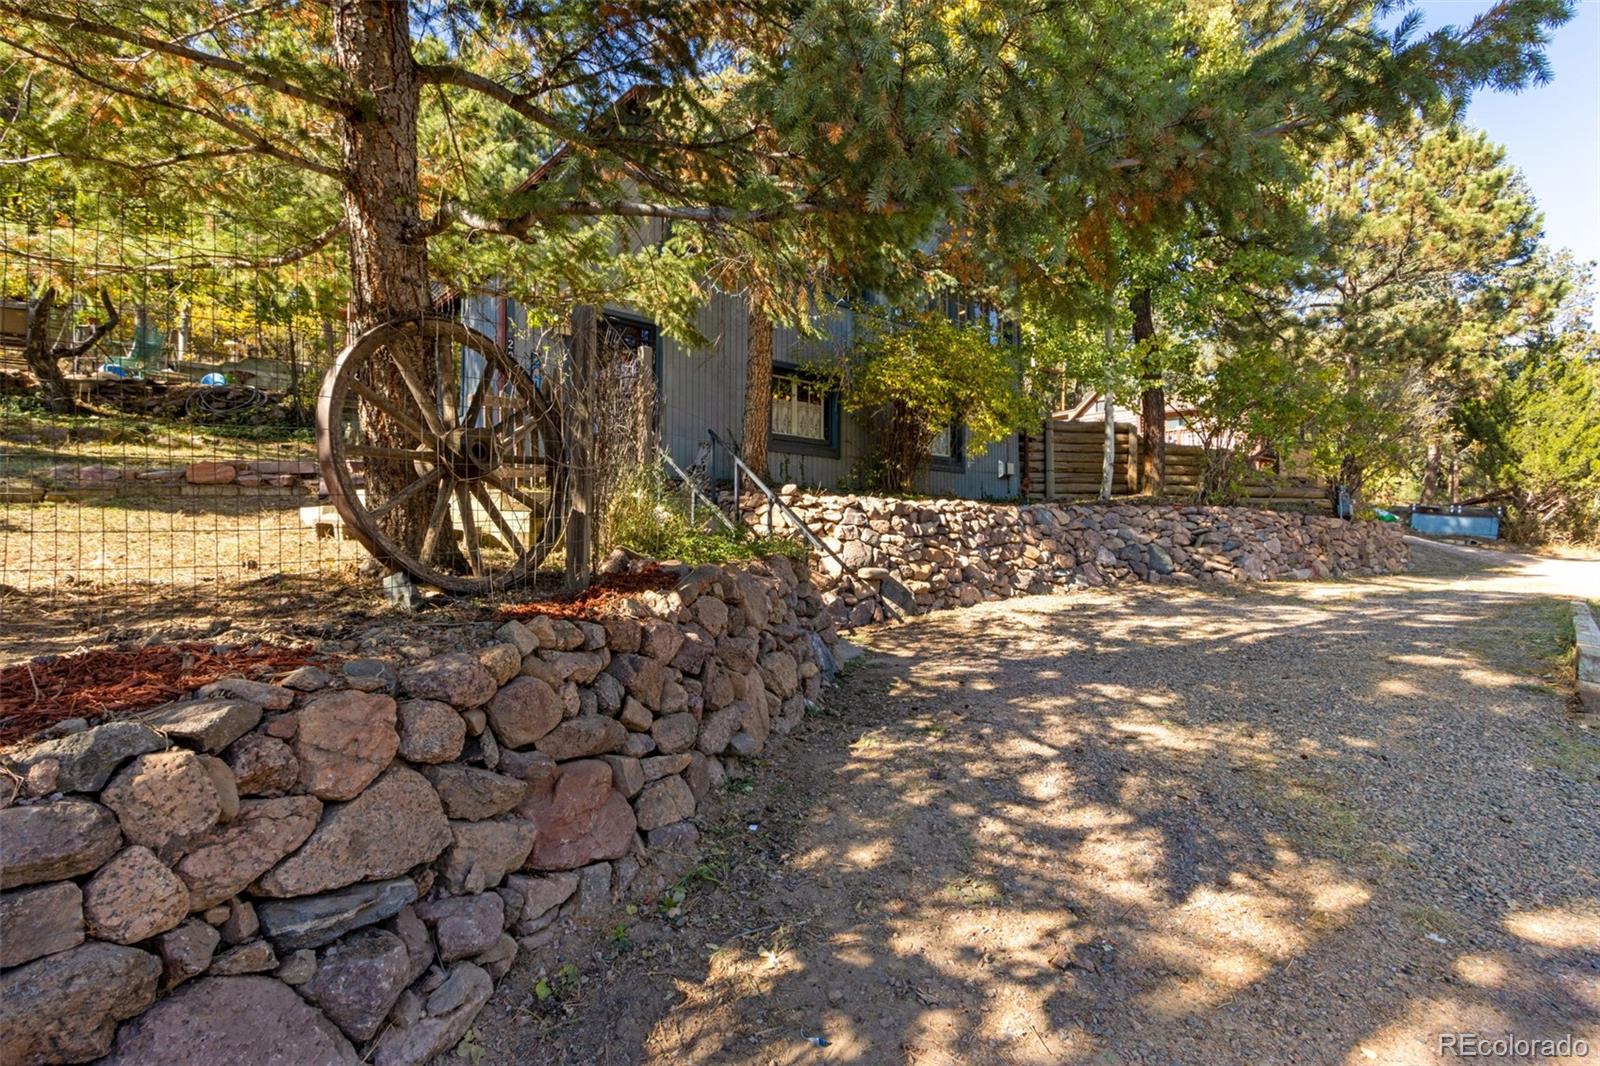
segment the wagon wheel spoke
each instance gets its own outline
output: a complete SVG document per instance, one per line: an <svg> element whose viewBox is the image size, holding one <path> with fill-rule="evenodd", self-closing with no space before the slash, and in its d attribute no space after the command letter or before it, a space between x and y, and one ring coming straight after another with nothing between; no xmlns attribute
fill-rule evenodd
<svg viewBox="0 0 1600 1066"><path fill-rule="evenodd" d="M351 444L345 446L345 453L358 457L405 460L434 464L438 463L438 456L433 451L407 449L375 445Z"/></svg>
<svg viewBox="0 0 1600 1066"><path fill-rule="evenodd" d="M448 435L448 427L442 420L435 407L436 402L428 394L427 388L414 368L396 349L394 345L387 348L391 362L397 367L402 379L417 405L429 430L439 439Z"/></svg>
<svg viewBox="0 0 1600 1066"><path fill-rule="evenodd" d="M535 498L518 487L512 482L502 479L493 473L485 476L484 480L515 500L530 508L533 513L541 515L547 510L546 502Z"/></svg>
<svg viewBox="0 0 1600 1066"><path fill-rule="evenodd" d="M462 424L458 418L457 397L460 384L459 374L463 368L460 357L452 361L446 357L455 350L453 346L435 335L432 342L432 353L435 371L435 379L440 382L439 401L443 409L443 419L445 426L458 429Z"/></svg>
<svg viewBox="0 0 1600 1066"><path fill-rule="evenodd" d="M514 554L519 558L526 553L526 549L512 526L492 500L489 494L480 483L473 482L471 486L471 491L481 504L493 523L506 538Z"/></svg>
<svg viewBox="0 0 1600 1066"><path fill-rule="evenodd" d="M407 433L419 441L426 442L430 439L421 426L391 403L388 398L366 384L358 380L352 380L350 384L351 390L357 394L362 400L381 411Z"/></svg>
<svg viewBox="0 0 1600 1066"><path fill-rule="evenodd" d="M370 509L369 514L375 520L380 519L399 504L427 488L443 476L443 468L436 466L400 490L380 505Z"/></svg>
<svg viewBox="0 0 1600 1066"><path fill-rule="evenodd" d="M431 564L448 517L451 495L450 486L447 480L439 486L425 531L420 550L420 560L426 565Z"/></svg>
<svg viewBox="0 0 1600 1066"><path fill-rule="evenodd" d="M472 509L466 482L456 481L454 488L463 534L467 557L472 574L476 576L483 574L481 543Z"/></svg>

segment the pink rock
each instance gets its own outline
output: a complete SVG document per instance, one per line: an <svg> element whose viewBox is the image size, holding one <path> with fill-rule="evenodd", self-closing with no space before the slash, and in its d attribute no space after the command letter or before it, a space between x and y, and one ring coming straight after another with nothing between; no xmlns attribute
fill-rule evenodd
<svg viewBox="0 0 1600 1066"><path fill-rule="evenodd" d="M532 744L544 737L562 721L563 709L559 696L547 683L535 677L516 677L498 691L488 704L487 714L496 736L505 747L518 748Z"/></svg>
<svg viewBox="0 0 1600 1066"><path fill-rule="evenodd" d="M293 788L299 777L299 763L287 743L261 733L252 733L239 738L225 751L225 760L235 775L238 793L243 796L266 795L285 792Z"/></svg>
<svg viewBox="0 0 1600 1066"><path fill-rule="evenodd" d="M170 846L180 849L216 825L222 814L221 800L210 772L195 753L179 750L140 755L114 776L101 794L101 801L115 813L125 836L132 843L145 845L159 853Z"/></svg>
<svg viewBox="0 0 1600 1066"><path fill-rule="evenodd" d="M612 769L604 761L587 759L562 764L547 779L530 781L530 794L517 811L535 825L537 832L534 847L525 868L541 870L571 870L597 861L622 858L633 843L636 826L634 812L626 799L612 787Z"/></svg>
<svg viewBox="0 0 1600 1066"><path fill-rule="evenodd" d="M305 788L318 797L331 800L348 800L361 793L392 761L399 748L395 701L389 696L344 689L315 696L297 714L298 726L294 739L294 750L300 764L300 779Z"/></svg>
<svg viewBox="0 0 1600 1066"><path fill-rule="evenodd" d="M133 944L175 927L189 914L189 894L184 882L146 847L134 846L123 850L96 873L83 888L83 908L87 932L95 938L123 944Z"/></svg>
<svg viewBox="0 0 1600 1066"><path fill-rule="evenodd" d="M300 846L316 829L323 805L312 796L290 796L272 799L242 801L237 819L205 836L178 864L177 872L189 886L190 910L201 910L229 899Z"/></svg>
<svg viewBox="0 0 1600 1066"><path fill-rule="evenodd" d="M185 479L192 484L227 484L233 482L237 475L237 469L233 464L218 462L196 462L188 466L185 472Z"/></svg>
<svg viewBox="0 0 1600 1066"><path fill-rule="evenodd" d="M277 897L312 895L361 881L394 877L437 857L453 840L439 797L427 780L415 771L397 763L353 801L334 807L309 839L298 851L258 880L255 890L262 895Z"/></svg>

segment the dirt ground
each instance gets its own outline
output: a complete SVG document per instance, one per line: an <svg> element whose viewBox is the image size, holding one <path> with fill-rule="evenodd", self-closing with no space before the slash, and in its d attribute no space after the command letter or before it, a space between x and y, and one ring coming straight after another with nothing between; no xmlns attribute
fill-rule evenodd
<svg viewBox="0 0 1600 1066"><path fill-rule="evenodd" d="M1585 1038L1600 1056L1600 740L1579 720L1561 672L1563 596L1600 597L1600 564L1480 553L1419 545L1413 574L1365 581L1270 585L1239 592L1138 590L1015 600L935 615L864 637L871 649L808 720L708 815L700 865L612 927L575 931L536 956L525 953L451 1060L481 1066L544 1063L1279 1063L1400 1064L1438 1061L1441 1033Z"/></svg>

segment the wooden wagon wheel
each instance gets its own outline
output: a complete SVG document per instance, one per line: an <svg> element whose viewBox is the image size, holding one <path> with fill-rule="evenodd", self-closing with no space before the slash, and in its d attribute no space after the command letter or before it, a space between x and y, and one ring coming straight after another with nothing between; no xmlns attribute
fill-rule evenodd
<svg viewBox="0 0 1600 1066"><path fill-rule="evenodd" d="M384 564L407 572L420 582L454 592L482 594L502 590L528 580L561 537L567 483L557 408L522 369L486 336L453 319L430 318L381 324L358 337L339 355L324 378L317 404L318 457L322 477L346 531Z"/></svg>

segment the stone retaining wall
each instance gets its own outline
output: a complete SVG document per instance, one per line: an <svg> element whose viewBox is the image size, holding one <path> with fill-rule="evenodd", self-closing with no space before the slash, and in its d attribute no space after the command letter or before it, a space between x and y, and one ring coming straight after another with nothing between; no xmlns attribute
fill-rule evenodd
<svg viewBox="0 0 1600 1066"><path fill-rule="evenodd" d="M504 624L492 645L409 661L354 660L328 670L305 666L273 683L225 679L157 712L93 726L0 754L21 785L0 811L0 1058L6 1064L103 1061L124 1064L420 1064L455 1045L519 953L548 943L560 922L602 917L698 838L692 817L733 760L761 753L770 733L792 730L833 668L831 619L812 584L781 556L738 568L699 567L668 592L640 594L596 622L539 618Z"/></svg>
<svg viewBox="0 0 1600 1066"><path fill-rule="evenodd" d="M996 504L962 500L918 500L806 494L786 485L783 501L842 558L850 573L825 554L816 555L814 579L840 628L864 624L884 618L883 596L913 600L918 610L968 605L983 601L1133 580L1153 582L1273 580L1399 572L1408 565L1408 553L1399 526L1245 507L1213 507L1146 504ZM745 516L751 526L764 527L767 513L764 499L746 497Z"/></svg>

